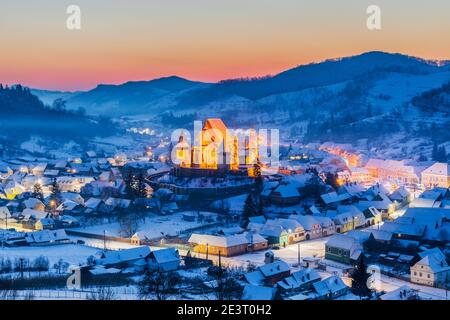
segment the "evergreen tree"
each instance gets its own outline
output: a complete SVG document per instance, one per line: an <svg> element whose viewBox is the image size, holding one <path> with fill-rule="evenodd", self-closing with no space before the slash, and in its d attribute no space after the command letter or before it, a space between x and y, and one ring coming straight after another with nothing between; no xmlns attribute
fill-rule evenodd
<svg viewBox="0 0 450 320"><path fill-rule="evenodd" d="M36 183L33 187L32 197L38 199L42 201L44 200L44 197L41 185L38 183Z"/></svg>
<svg viewBox="0 0 450 320"><path fill-rule="evenodd" d="M256 203L255 204L254 195L250 192L246 199L244 205L244 209L242 219L242 226L246 227L248 225L249 219L247 218L252 217L258 215L258 207Z"/></svg>
<svg viewBox="0 0 450 320"><path fill-rule="evenodd" d="M56 177L53 181L52 186L52 193L50 199L52 201L54 201L53 205L55 209L58 205L60 205L62 201L60 188L57 182Z"/></svg>
<svg viewBox="0 0 450 320"><path fill-rule="evenodd" d="M439 148L438 155L439 162L447 162L447 154L445 146L443 146Z"/></svg>
<svg viewBox="0 0 450 320"><path fill-rule="evenodd" d="M434 161L438 161L439 153L438 146L437 142L434 142L432 153L432 160Z"/></svg>
<svg viewBox="0 0 450 320"><path fill-rule="evenodd" d="M141 174L140 174L137 179L137 196L140 198L145 198L147 197L147 193L145 181L144 176Z"/></svg>
<svg viewBox="0 0 450 320"><path fill-rule="evenodd" d="M356 265L353 271L350 276L352 280L352 285L351 289L352 293L360 297L360 299L364 297L370 298L372 295L372 290L368 286L368 279L370 278L371 274L367 272L367 267L364 260L364 256L362 254Z"/></svg>

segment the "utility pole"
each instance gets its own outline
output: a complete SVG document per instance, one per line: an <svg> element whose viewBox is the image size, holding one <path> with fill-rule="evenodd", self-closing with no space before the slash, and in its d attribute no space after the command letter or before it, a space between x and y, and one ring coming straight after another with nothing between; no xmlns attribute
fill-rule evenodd
<svg viewBox="0 0 450 320"><path fill-rule="evenodd" d="M208 260L209 246L208 242L206 245L206 260Z"/></svg>
<svg viewBox="0 0 450 320"><path fill-rule="evenodd" d="M23 258L20 258L20 267L21 279L23 279Z"/></svg>
<svg viewBox="0 0 450 320"><path fill-rule="evenodd" d="M298 265L300 268L301 260L301 256L300 249L301 251L300 243L298 243Z"/></svg>
<svg viewBox="0 0 450 320"><path fill-rule="evenodd" d="M104 244L103 242L104 246L104 251L106 251L106 230L104 230L104 235L103 240Z"/></svg>

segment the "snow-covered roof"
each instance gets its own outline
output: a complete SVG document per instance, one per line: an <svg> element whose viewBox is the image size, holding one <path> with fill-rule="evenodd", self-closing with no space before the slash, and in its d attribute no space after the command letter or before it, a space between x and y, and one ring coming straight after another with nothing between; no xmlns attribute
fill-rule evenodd
<svg viewBox="0 0 450 320"><path fill-rule="evenodd" d="M150 247L146 246L139 247L121 250L115 251L107 251L103 253L103 258L97 260L97 264L105 265L109 265L127 262L140 259L144 259L148 257L151 252Z"/></svg>
<svg viewBox="0 0 450 320"><path fill-rule="evenodd" d="M26 208L30 208L33 209L37 206L43 206L44 204L39 199L33 198L29 198L23 202Z"/></svg>
<svg viewBox="0 0 450 320"><path fill-rule="evenodd" d="M321 279L320 275L318 274L316 270L310 268L306 268L295 272L291 274L292 275L280 281L276 284L284 289L289 290L299 288L307 283L317 281Z"/></svg>
<svg viewBox="0 0 450 320"><path fill-rule="evenodd" d="M30 217L37 220L45 218L48 214L49 213L42 211L38 210L34 210L28 208L23 210L22 215L25 217L30 218Z"/></svg>
<svg viewBox="0 0 450 320"><path fill-rule="evenodd" d="M331 237L330 237L326 243L326 246L343 249L348 250L356 250L361 248L361 246L357 239L354 238L350 236L342 234L336 234Z"/></svg>
<svg viewBox="0 0 450 320"><path fill-rule="evenodd" d="M263 236L270 237L278 237L282 234L286 232L284 228L280 225L272 225L266 224L260 229L259 233Z"/></svg>
<svg viewBox="0 0 450 320"><path fill-rule="evenodd" d="M427 266L434 272L432 273L437 273L450 271L450 267L448 265L446 261L445 255L438 249L436 248L438 250L430 250L425 252L424 256L421 260L416 263L419 265Z"/></svg>
<svg viewBox="0 0 450 320"><path fill-rule="evenodd" d="M433 199L421 198L415 198L410 204L410 208L430 208L439 207L440 203Z"/></svg>
<svg viewBox="0 0 450 320"><path fill-rule="evenodd" d="M153 256L155 260L158 264L162 264L177 261L181 260L180 259L177 250L174 249L176 248L167 248L163 249L157 250L152 251L151 256Z"/></svg>
<svg viewBox="0 0 450 320"><path fill-rule="evenodd" d="M281 260L277 260L277 261L267 264L258 267L258 270L265 276L263 277L268 277L281 273L286 272L290 270L290 267L285 261Z"/></svg>
<svg viewBox="0 0 450 320"><path fill-rule="evenodd" d="M277 193L283 198L289 198L298 197L301 195L300 194L297 188L294 184L284 184L279 186L272 192Z"/></svg>
<svg viewBox="0 0 450 320"><path fill-rule="evenodd" d="M321 226L321 224L315 217L308 215L291 215L290 214L289 219L297 220L306 231L312 230Z"/></svg>
<svg viewBox="0 0 450 320"><path fill-rule="evenodd" d="M331 293L335 293L342 290L347 288L347 287L339 276L334 275L332 276L319 282L317 282L313 283L313 287L319 296L325 296Z"/></svg>
<svg viewBox="0 0 450 320"><path fill-rule="evenodd" d="M95 209L101 204L102 200L97 198L89 198L85 203L86 208Z"/></svg>
<svg viewBox="0 0 450 320"><path fill-rule="evenodd" d="M384 294L379 297L380 300L397 300L395 301L404 300L408 300L418 295L418 290L413 289L406 285L404 285L392 291L388 292Z"/></svg>
<svg viewBox="0 0 450 320"><path fill-rule="evenodd" d="M271 219L267 220L266 225L272 226L276 226L278 225L280 226L290 233L295 231L296 229L300 229L304 230L304 228L297 220L293 219L287 219L279 218L277 219Z"/></svg>
<svg viewBox="0 0 450 320"><path fill-rule="evenodd" d="M433 175L448 176L450 175L450 171L449 166L447 163L440 163L438 162L429 167L422 172L423 176L424 174Z"/></svg>
<svg viewBox="0 0 450 320"><path fill-rule="evenodd" d="M25 238L26 241L31 244L35 244L51 242L58 241L69 240L66 233L63 229L58 229L60 230L45 230L26 233Z"/></svg>
<svg viewBox="0 0 450 320"><path fill-rule="evenodd" d="M347 193L338 194L335 192L331 192L326 194L321 195L321 199L323 200L325 204L329 204L347 200L351 198L351 195Z"/></svg>
<svg viewBox="0 0 450 320"><path fill-rule="evenodd" d="M379 228L383 231L391 232L393 233L411 236L420 237L424 235L425 230L425 226L418 225L412 224L406 224L387 221Z"/></svg>
<svg viewBox="0 0 450 320"><path fill-rule="evenodd" d="M190 238L188 242L194 244L200 244L226 248L241 245L249 243L247 239L244 235L221 236L210 235L204 234L197 234L193 233Z"/></svg>
<svg viewBox="0 0 450 320"><path fill-rule="evenodd" d="M248 284L244 286L242 297L243 300L262 300L264 301L273 300L275 296L276 290L276 289L277 288L260 286Z"/></svg>
<svg viewBox="0 0 450 320"><path fill-rule="evenodd" d="M314 218L320 223L323 228L332 227L334 224L333 220L328 217L318 216L319 215L314 215Z"/></svg>
<svg viewBox="0 0 450 320"><path fill-rule="evenodd" d="M370 230L370 232L376 240L387 241L388 241L392 240L393 234L392 232L385 231L379 230L373 229L375 230Z"/></svg>

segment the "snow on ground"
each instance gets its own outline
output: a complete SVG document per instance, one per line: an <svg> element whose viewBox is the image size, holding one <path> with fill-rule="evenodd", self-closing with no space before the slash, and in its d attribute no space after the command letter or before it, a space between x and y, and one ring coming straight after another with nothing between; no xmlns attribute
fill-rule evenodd
<svg viewBox="0 0 450 320"><path fill-rule="evenodd" d="M183 220L183 214L186 212L181 212L166 216L161 216L157 215L145 218L145 222L139 221L137 231L144 232L149 239L153 239L168 235L172 235L176 236L180 233L193 228L198 228L209 225L206 221L199 222L198 220L192 222ZM105 230L107 236L121 237L121 228L118 222L113 223L103 224L91 226L76 228L72 229L75 231L100 235L103 235ZM201 213L204 214L213 215L215 219L216 214L210 213Z"/></svg>
<svg viewBox="0 0 450 320"><path fill-rule="evenodd" d="M70 264L74 265L78 265L81 263L85 263L88 257L95 254L99 251L98 249L82 245L68 244L59 245L42 247L24 247L0 248L0 258L8 258L13 261L16 258L27 258L32 260L40 256L44 256L48 258L51 267L61 259Z"/></svg>

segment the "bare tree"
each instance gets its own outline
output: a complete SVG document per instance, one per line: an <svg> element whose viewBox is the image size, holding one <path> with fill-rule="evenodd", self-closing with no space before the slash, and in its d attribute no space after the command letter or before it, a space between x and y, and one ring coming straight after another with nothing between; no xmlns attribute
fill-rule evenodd
<svg viewBox="0 0 450 320"><path fill-rule="evenodd" d="M178 273L172 272L153 271L147 273L139 284L139 296L143 299L148 299L154 297L158 300L166 300L169 296L177 294L179 291L176 287L177 283L180 283Z"/></svg>
<svg viewBox="0 0 450 320"><path fill-rule="evenodd" d="M87 297L87 300L99 300L101 301L114 300L116 299L116 295L114 291L109 287L100 287L98 291L90 293Z"/></svg>
<svg viewBox="0 0 450 320"><path fill-rule="evenodd" d="M138 217L132 214L128 214L119 218L119 222L120 230L121 235L128 238L132 237L138 230Z"/></svg>

